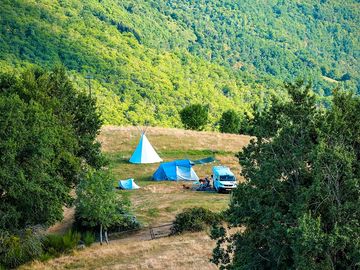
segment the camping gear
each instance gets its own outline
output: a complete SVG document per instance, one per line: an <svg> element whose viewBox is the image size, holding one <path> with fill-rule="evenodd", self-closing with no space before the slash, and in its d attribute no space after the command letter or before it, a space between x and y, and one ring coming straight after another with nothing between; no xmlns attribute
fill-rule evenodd
<svg viewBox="0 0 360 270"><path fill-rule="evenodd" d="M134 182L134 179L130 178L132 179L123 180L119 180L118 185L118 186L120 189L129 190L137 189L141 188Z"/></svg>
<svg viewBox="0 0 360 270"><path fill-rule="evenodd" d="M166 180L172 181L183 180L199 180L199 179L192 167L193 163L189 160L176 160L169 162L161 163L159 167L156 171L153 176L153 180L157 181Z"/></svg>
<svg viewBox="0 0 360 270"><path fill-rule="evenodd" d="M211 185L210 180L207 178L203 179L200 179L199 182L201 183L197 189L195 190L200 191L213 191L213 189Z"/></svg>
<svg viewBox="0 0 360 270"><path fill-rule="evenodd" d="M208 158L204 158L199 160L191 161L192 163L196 165L201 164L205 164L217 161L214 157L206 157Z"/></svg>
<svg viewBox="0 0 360 270"><path fill-rule="evenodd" d="M147 132L142 132L140 140L134 152L129 161L132 163L140 164L147 163L157 163L162 161L162 160L156 152L150 143L145 134Z"/></svg>

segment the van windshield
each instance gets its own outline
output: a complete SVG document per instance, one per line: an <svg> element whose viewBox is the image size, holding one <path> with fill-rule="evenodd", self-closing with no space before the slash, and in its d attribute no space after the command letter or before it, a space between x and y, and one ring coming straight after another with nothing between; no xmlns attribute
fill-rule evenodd
<svg viewBox="0 0 360 270"><path fill-rule="evenodd" d="M235 181L235 177L231 175L221 175L220 177L220 181Z"/></svg>

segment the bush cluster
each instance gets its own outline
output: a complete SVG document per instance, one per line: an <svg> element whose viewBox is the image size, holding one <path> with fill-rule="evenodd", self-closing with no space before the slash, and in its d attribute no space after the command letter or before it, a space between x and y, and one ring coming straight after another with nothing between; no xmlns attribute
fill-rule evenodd
<svg viewBox="0 0 360 270"><path fill-rule="evenodd" d="M182 233L186 231L193 232L202 231L207 227L219 223L222 219L221 214L213 212L209 210L202 207L196 207L194 208L187 208L182 212L176 215L175 220L171 229L171 234L178 234Z"/></svg>
<svg viewBox="0 0 360 270"><path fill-rule="evenodd" d="M0 270L19 267L18 266L32 260L37 259L44 261L61 255L61 254L70 252L76 248L79 243L83 242L85 246L90 246L95 240L95 235L91 232L86 232L82 234L78 232L71 230L68 231L63 235L54 234L44 235L32 229L26 229L25 231L17 234L4 233L0 234Z"/></svg>
<svg viewBox="0 0 360 270"><path fill-rule="evenodd" d="M40 257L43 253L42 244L42 235L35 233L30 229L26 229L22 234L17 235L13 235L5 233L0 235L0 267L7 268L14 268L34 258Z"/></svg>
<svg viewBox="0 0 360 270"><path fill-rule="evenodd" d="M62 253L66 253L72 251L78 244L81 238L81 234L75 231L69 230L64 235L50 234L45 237L44 242L44 251L49 254L53 256L57 256Z"/></svg>

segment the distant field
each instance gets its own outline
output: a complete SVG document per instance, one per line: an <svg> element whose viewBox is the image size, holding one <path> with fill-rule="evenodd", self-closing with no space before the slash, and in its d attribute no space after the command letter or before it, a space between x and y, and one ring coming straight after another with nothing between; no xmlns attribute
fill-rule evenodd
<svg viewBox="0 0 360 270"><path fill-rule="evenodd" d="M118 127L108 126L103 128L98 138L102 145L103 151L110 161L110 167L116 179L134 178L141 189L132 191L118 191L119 195L128 197L132 203L132 211L144 226L152 226L170 222L174 219L175 215L187 207L202 206L215 211L225 210L229 202L229 194L220 194L208 192L199 192L183 189L182 185L192 186L191 182L155 182L150 179L159 164L134 165L129 163L128 161L139 140L140 134L136 127ZM97 245L85 250L76 252L70 256L66 256L43 263L37 262L27 266L22 269L181 269L217 269L209 261L214 244L204 232L149 241L133 236L120 240L112 241L110 245L101 246ZM234 155L249 143L250 137L246 136L208 132L187 131L179 129L149 128L147 132L147 137L158 153L165 161L184 158L193 159L198 159L214 155L220 161L214 164L196 165L194 168L199 177L211 176L211 167L216 164L222 164L230 167L241 182L239 163ZM66 210L66 219L62 224L58 224L51 229L52 232L61 232L71 223L73 210Z"/></svg>

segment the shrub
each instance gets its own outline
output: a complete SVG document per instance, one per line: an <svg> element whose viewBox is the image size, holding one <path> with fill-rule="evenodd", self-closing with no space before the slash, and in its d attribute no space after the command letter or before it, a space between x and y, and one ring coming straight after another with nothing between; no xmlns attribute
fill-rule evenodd
<svg viewBox="0 0 360 270"><path fill-rule="evenodd" d="M201 207L197 207L193 208L186 208L182 213L177 214L173 225L171 229L171 234L179 234L186 231L195 232L204 230L208 226L213 225L219 223L222 219L221 215L208 210Z"/></svg>
<svg viewBox="0 0 360 270"><path fill-rule="evenodd" d="M6 268L14 268L24 263L36 258L40 257L43 252L41 239L40 235L34 233L30 228L18 235L10 235L4 234L0 235L0 265Z"/></svg>
<svg viewBox="0 0 360 270"><path fill-rule="evenodd" d="M53 256L57 256L58 254L62 252L62 235L50 234L48 235L47 235L44 241L44 249L46 252L47 253Z"/></svg>
<svg viewBox="0 0 360 270"><path fill-rule="evenodd" d="M202 130L208 122L209 107L208 106L204 106L200 104L194 104L186 107L182 110L180 112L181 121L186 129L198 130Z"/></svg>
<svg viewBox="0 0 360 270"><path fill-rule="evenodd" d="M78 244L81 238L81 234L78 232L71 230L66 231L68 232L62 237L63 247L63 252L68 252L74 249Z"/></svg>
<svg viewBox="0 0 360 270"><path fill-rule="evenodd" d="M87 247L91 246L91 244L95 242L95 236L93 232L86 231L82 236L82 240Z"/></svg>
<svg viewBox="0 0 360 270"><path fill-rule="evenodd" d="M130 214L131 213L122 212L123 218L118 222L109 228L109 231L114 232L119 232L131 230L135 230L140 228L141 226L139 222L136 218L136 217Z"/></svg>
<svg viewBox="0 0 360 270"><path fill-rule="evenodd" d="M227 110L229 111L225 111L222 115L219 123L220 125L220 131L223 133L235 133L235 134L239 133L241 120L238 114L233 110Z"/></svg>
<svg viewBox="0 0 360 270"><path fill-rule="evenodd" d="M77 246L79 242L81 237L80 233L70 230L63 235L64 236L54 234L50 234L46 236L44 243L44 248L47 253L53 256L56 256L62 253L70 252L72 250Z"/></svg>

